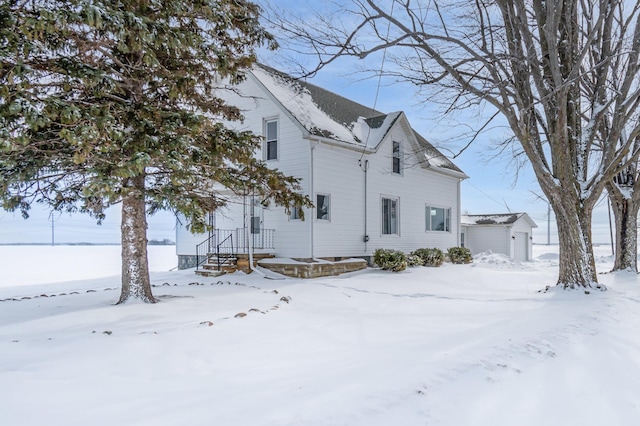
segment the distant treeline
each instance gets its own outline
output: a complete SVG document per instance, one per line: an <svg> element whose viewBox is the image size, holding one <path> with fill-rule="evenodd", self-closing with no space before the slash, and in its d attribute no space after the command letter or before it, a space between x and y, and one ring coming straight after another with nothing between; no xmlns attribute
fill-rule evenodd
<svg viewBox="0 0 640 426"><path fill-rule="evenodd" d="M55 245L58 246L117 246L121 243L102 243L80 242L62 242L60 243L56 242ZM0 243L0 246L51 246L51 243L37 242L32 243ZM175 242L169 239L157 240L153 239L148 241L148 245L152 245L156 246L161 245L175 245Z"/></svg>

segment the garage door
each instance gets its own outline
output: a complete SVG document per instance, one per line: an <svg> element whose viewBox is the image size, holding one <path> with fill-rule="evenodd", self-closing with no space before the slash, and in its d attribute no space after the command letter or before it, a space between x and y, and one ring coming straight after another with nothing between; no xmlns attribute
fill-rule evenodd
<svg viewBox="0 0 640 426"><path fill-rule="evenodd" d="M515 232L514 259L518 261L528 261L528 233L522 232Z"/></svg>

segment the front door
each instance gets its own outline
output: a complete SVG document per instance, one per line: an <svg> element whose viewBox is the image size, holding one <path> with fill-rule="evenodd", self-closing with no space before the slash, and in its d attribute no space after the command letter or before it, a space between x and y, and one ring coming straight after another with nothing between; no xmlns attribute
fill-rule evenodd
<svg viewBox="0 0 640 426"><path fill-rule="evenodd" d="M528 233L524 232L514 232L514 260L519 261L528 261Z"/></svg>

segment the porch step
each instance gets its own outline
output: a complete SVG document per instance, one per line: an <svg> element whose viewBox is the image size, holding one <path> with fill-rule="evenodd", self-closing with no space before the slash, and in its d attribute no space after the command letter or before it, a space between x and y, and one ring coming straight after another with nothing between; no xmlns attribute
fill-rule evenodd
<svg viewBox="0 0 640 426"><path fill-rule="evenodd" d="M218 256L210 252L207 257L207 261L203 264L195 271L198 275L210 277L216 277L228 273L232 273L240 270L246 273L251 273L252 271L249 265L249 256L245 253L237 253L232 257L220 257L220 263L218 266ZM254 266L256 266L258 261L263 259L275 257L273 253L254 253Z"/></svg>
<svg viewBox="0 0 640 426"><path fill-rule="evenodd" d="M218 269L218 265L220 265L220 268L232 266L235 267L238 259L234 257L230 258L221 258L218 263L218 258L214 256L208 258L207 263L200 265L205 269Z"/></svg>
<svg viewBox="0 0 640 426"><path fill-rule="evenodd" d="M227 272L223 271L211 270L203 269L199 269L195 271L196 275L207 277L218 277L227 273Z"/></svg>
<svg viewBox="0 0 640 426"><path fill-rule="evenodd" d="M236 264L220 264L220 266L219 267L217 263L215 264L206 264L200 265L201 268L205 270L212 271L221 271L229 273L234 272L238 269Z"/></svg>
<svg viewBox="0 0 640 426"><path fill-rule="evenodd" d="M226 257L218 259L216 255L209 254L208 257L207 262L199 267L203 268L196 271L196 274L203 276L216 277L228 273L232 273L238 270L237 263L237 257Z"/></svg>

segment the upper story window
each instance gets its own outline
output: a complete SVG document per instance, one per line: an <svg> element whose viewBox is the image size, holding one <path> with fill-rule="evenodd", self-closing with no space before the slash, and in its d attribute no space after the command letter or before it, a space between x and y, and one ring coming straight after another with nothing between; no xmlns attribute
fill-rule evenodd
<svg viewBox="0 0 640 426"><path fill-rule="evenodd" d="M426 206L426 231L443 231L450 232L450 208L440 208L438 207Z"/></svg>
<svg viewBox="0 0 640 426"><path fill-rule="evenodd" d="M265 122L265 160L273 160L278 159L278 121L274 119L275 120L269 120Z"/></svg>
<svg viewBox="0 0 640 426"><path fill-rule="evenodd" d="M392 172L398 174L402 173L401 172L401 149L400 142L396 141L392 141Z"/></svg>
<svg viewBox="0 0 640 426"><path fill-rule="evenodd" d="M330 220L330 195L326 194L316 194L316 219L323 220Z"/></svg>
<svg viewBox="0 0 640 426"><path fill-rule="evenodd" d="M382 235L399 235L398 204L398 199L390 198L382 198Z"/></svg>

